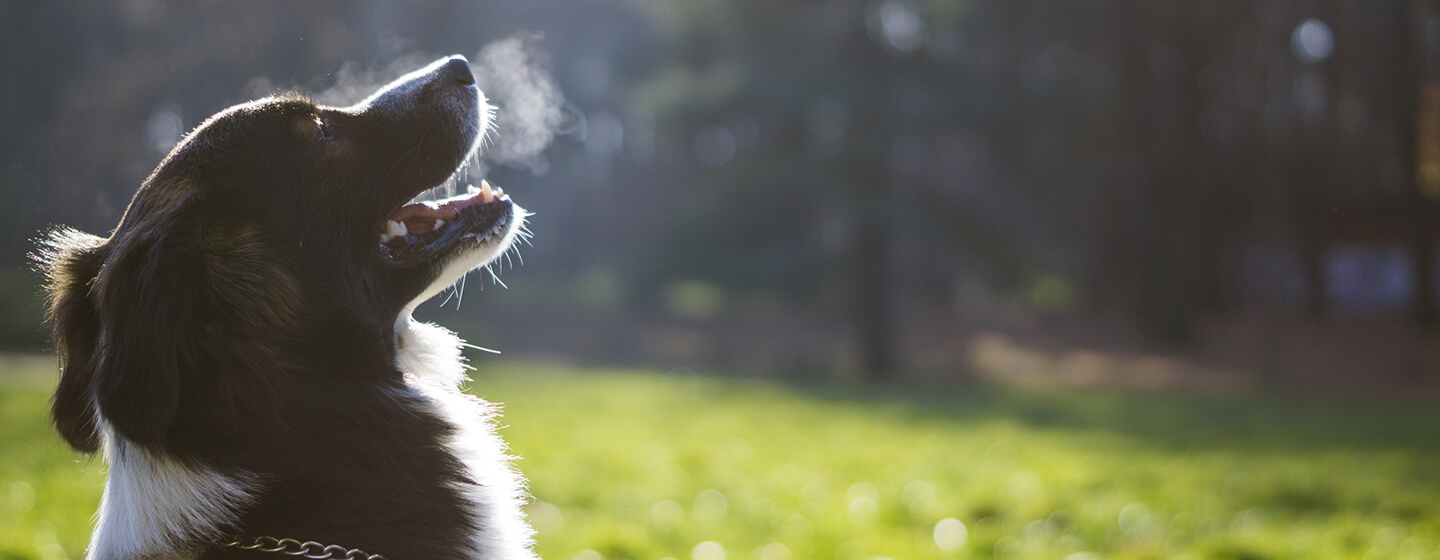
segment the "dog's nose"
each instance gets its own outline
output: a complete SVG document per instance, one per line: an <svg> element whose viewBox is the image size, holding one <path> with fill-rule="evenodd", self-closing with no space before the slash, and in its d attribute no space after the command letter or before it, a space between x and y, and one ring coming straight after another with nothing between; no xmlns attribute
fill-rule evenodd
<svg viewBox="0 0 1440 560"><path fill-rule="evenodd" d="M467 85L474 84L475 80L467 60L464 56L458 55L453 55L445 64L443 70L447 75L457 83L461 85Z"/></svg>

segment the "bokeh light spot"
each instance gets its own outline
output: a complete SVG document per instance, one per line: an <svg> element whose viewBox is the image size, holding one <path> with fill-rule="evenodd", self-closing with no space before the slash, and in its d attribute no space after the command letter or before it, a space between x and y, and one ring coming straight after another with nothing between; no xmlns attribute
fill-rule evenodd
<svg viewBox="0 0 1440 560"><path fill-rule="evenodd" d="M11 512L18 514L29 512L35 504L36 500L36 496L33 487L28 483L24 481L17 481L10 485L7 498Z"/></svg>
<svg viewBox="0 0 1440 560"><path fill-rule="evenodd" d="M780 528L781 537L787 542L794 544L802 544L809 541L814 531L814 525L805 516L798 514L793 514L786 518Z"/></svg>
<svg viewBox="0 0 1440 560"><path fill-rule="evenodd" d="M697 158L706 165L713 167L717 167L728 163L735 154L737 145L735 135L725 126L716 125L705 128L698 133L694 142L694 151Z"/></svg>
<svg viewBox="0 0 1440 560"><path fill-rule="evenodd" d="M694 515L702 521L713 522L723 518L728 508L728 501L724 494L714 489L707 489L698 493L693 503Z"/></svg>
<svg viewBox="0 0 1440 560"><path fill-rule="evenodd" d="M772 543L763 547L758 555L760 560L791 560L792 556L790 550L785 544L779 543Z"/></svg>
<svg viewBox="0 0 1440 560"><path fill-rule="evenodd" d="M649 513L651 524L659 528L669 530L679 526L684 520L684 511L682 506L677 502L673 500L661 500L653 504Z"/></svg>
<svg viewBox="0 0 1440 560"><path fill-rule="evenodd" d="M154 111L147 122L147 136L152 148L159 154L166 154L183 138L184 130L183 121L179 113L179 109L172 104L166 103Z"/></svg>
<svg viewBox="0 0 1440 560"><path fill-rule="evenodd" d="M52 543L43 547L41 556L42 560L68 560L68 555L64 549L60 545Z"/></svg>
<svg viewBox="0 0 1440 560"><path fill-rule="evenodd" d="M1334 45L1334 37L1330 27L1319 19L1310 19L1297 26L1291 37L1291 47L1297 57L1306 62L1319 62L1325 60L1333 53Z"/></svg>
<svg viewBox="0 0 1440 560"><path fill-rule="evenodd" d="M696 545L692 550L692 560L725 560L726 556L725 548L719 543L715 541L705 541Z"/></svg>
<svg viewBox="0 0 1440 560"><path fill-rule="evenodd" d="M903 0L889 0L872 5L869 21L872 31L877 31L886 44L898 51L911 52L922 46L925 41L925 23L916 6Z"/></svg>
<svg viewBox="0 0 1440 560"><path fill-rule="evenodd" d="M609 113L600 113L590 115L586 122L585 146L589 152L598 156L607 157L612 155L619 151L624 141L624 128L619 118Z"/></svg>
<svg viewBox="0 0 1440 560"><path fill-rule="evenodd" d="M873 483L862 481L851 485L847 491L846 496L847 500L854 500L861 497L867 497L878 501L880 494L879 490Z"/></svg>
<svg viewBox="0 0 1440 560"><path fill-rule="evenodd" d="M954 518L946 518L937 523L933 531L933 538L936 546L945 551L955 551L963 547L968 539L968 530L964 523Z"/></svg>
<svg viewBox="0 0 1440 560"><path fill-rule="evenodd" d="M847 510L847 517L854 526L862 528L870 526L876 519L879 509L878 502L874 499L867 496L861 496L851 501Z"/></svg>
<svg viewBox="0 0 1440 560"><path fill-rule="evenodd" d="M856 541L846 541L838 546L835 555L836 560L861 560L865 558L865 549L863 545Z"/></svg>
<svg viewBox="0 0 1440 560"><path fill-rule="evenodd" d="M1142 532L1143 526L1143 521L1149 514L1148 509L1139 504L1131 504L1122 509L1118 517L1118 522L1122 531L1128 535L1133 535Z"/></svg>

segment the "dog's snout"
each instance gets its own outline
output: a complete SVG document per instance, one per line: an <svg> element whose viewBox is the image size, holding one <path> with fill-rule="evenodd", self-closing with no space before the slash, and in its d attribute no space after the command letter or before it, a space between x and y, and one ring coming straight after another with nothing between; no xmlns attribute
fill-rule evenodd
<svg viewBox="0 0 1440 560"><path fill-rule="evenodd" d="M460 55L453 55L445 64L442 71L455 82L461 85L469 85L475 83L475 79L472 73L468 62L466 58Z"/></svg>

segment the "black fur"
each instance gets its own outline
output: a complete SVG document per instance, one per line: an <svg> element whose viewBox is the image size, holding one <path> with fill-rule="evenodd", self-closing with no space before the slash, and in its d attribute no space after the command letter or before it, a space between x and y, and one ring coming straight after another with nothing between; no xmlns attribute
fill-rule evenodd
<svg viewBox="0 0 1440 560"><path fill-rule="evenodd" d="M466 538L479 523L450 486L465 475L441 442L452 430L404 380L395 365L394 321L401 309L434 279L444 259L405 268L381 262L376 241L387 216L415 195L444 181L469 154L479 111L473 85L453 76L453 63L411 82L362 109L323 108L300 96L286 96L228 109L205 122L168 156L138 191L120 224L107 240L62 228L51 233L41 254L48 274L51 325L63 372L51 408L56 427L70 445L84 453L98 450L97 412L117 435L154 453L217 472L257 474L264 490L227 530L234 535L297 537L382 554L391 560L465 558ZM277 557L186 542L204 558Z"/></svg>
<svg viewBox="0 0 1440 560"><path fill-rule="evenodd" d="M52 233L48 240L48 247L42 254L48 268L48 288L53 340L62 373L52 404L52 417L60 434L75 449L88 453L97 452L99 444L95 423L95 407L90 397L90 387L94 371L93 360L99 333L98 314L89 293L107 255L103 239L72 230L61 229Z"/></svg>

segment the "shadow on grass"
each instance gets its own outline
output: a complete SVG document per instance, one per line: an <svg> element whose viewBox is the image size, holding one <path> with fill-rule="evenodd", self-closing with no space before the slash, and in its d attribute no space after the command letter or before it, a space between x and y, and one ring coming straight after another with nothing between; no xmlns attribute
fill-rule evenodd
<svg viewBox="0 0 1440 560"><path fill-rule="evenodd" d="M1099 430L1146 438L1154 443L1175 448L1222 445L1230 448L1299 451L1333 448L1378 451L1400 448L1422 452L1440 452L1440 417L1433 404L1358 402L1331 397L1309 396L1298 397L1224 396L1114 390L1050 390L1016 389L986 384L941 387L910 385L902 383L884 385L803 380L781 380L780 385L794 393L821 399L883 408L916 422L943 419L986 421L1003 417L1029 426Z"/></svg>

